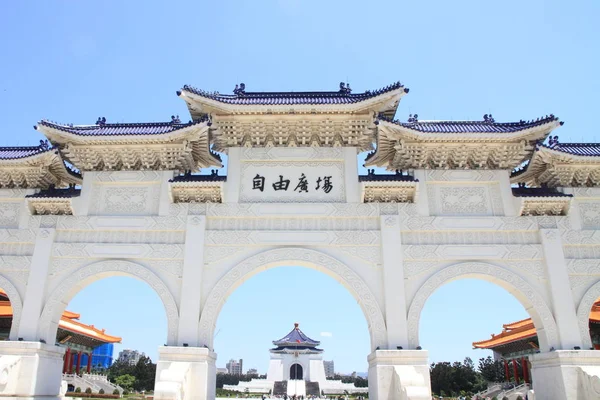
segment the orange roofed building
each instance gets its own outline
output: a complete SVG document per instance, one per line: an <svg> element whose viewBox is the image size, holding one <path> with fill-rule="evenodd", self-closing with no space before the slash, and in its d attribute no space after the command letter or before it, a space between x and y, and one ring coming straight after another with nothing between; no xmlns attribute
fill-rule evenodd
<svg viewBox="0 0 600 400"><path fill-rule="evenodd" d="M528 383L529 381L529 363L526 357L531 354L538 352L539 346L536 329L531 318L503 325L503 331L498 334L492 334L491 338L483 341L473 342L473 348L488 349L493 351L495 360L504 360L506 380L510 380L511 374L517 383L521 379ZM595 350L600 350L600 300L594 304L590 313L589 326L591 339Z"/></svg>
<svg viewBox="0 0 600 400"><path fill-rule="evenodd" d="M82 364L82 359L86 358L86 368L88 373L91 373L92 361L92 353L95 348L107 343L121 343L121 337L112 336L105 333L104 329L100 330L91 325L84 324L78 321L80 314L69 311L65 311L60 319L58 329L56 341L57 345L66 348L63 367L63 373L81 373ZM0 289L0 340L7 340L9 336L13 315L11 304L5 292Z"/></svg>

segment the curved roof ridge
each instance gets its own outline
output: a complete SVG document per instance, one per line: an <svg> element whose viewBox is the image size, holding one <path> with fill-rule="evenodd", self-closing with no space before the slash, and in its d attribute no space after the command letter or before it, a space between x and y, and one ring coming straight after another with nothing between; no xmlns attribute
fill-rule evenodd
<svg viewBox="0 0 600 400"><path fill-rule="evenodd" d="M176 91L178 96L184 91L200 96L217 101L234 104L252 105L269 104L324 104L321 102L316 102L311 100L320 99L336 99L335 103L354 103L374 97L395 90L403 88L405 93L408 93L409 89L404 87L399 81L392 84L376 90L369 90L359 93L352 93L350 88L341 88L337 91L302 91L252 92L243 90L239 90L233 94L224 94L217 91L212 92L197 88L191 85L184 85L180 91ZM281 102L270 103L267 99L285 99ZM285 101L286 99L294 101Z"/></svg>
<svg viewBox="0 0 600 400"><path fill-rule="evenodd" d="M546 124L552 122L558 122L562 125L564 121L560 121L554 114L550 114L543 117L527 121L523 120L510 122L497 122L494 120L482 120L478 121L470 120L412 120L404 122L397 119L388 118L383 115L379 115L376 119L417 131L433 133L450 133L481 132L500 133L513 132ZM478 129L472 131L469 128L474 126ZM454 128L452 130L448 129L450 127Z"/></svg>
<svg viewBox="0 0 600 400"><path fill-rule="evenodd" d="M40 120L34 128L37 130L39 125L76 135L87 136L108 136L149 135L153 135L169 133L195 125L207 122L208 116L184 123L171 121L165 122L147 122L119 123L107 123L87 125L62 124L44 119Z"/></svg>

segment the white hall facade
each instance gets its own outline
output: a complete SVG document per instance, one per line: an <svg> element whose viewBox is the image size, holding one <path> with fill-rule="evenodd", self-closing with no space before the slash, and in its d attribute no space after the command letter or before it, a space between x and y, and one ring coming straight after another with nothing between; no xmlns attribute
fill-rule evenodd
<svg viewBox="0 0 600 400"><path fill-rule="evenodd" d="M380 90L354 94L346 84L331 92L247 92L243 84L230 95L206 92L185 85L178 94L190 108L191 122L112 124L101 118L92 125L65 125L42 120L35 126L49 141L34 147L0 147L0 286L10 298L14 316L9 341L0 342L0 397L59 396L64 350L55 345L58 321L68 302L86 285L108 276L127 275L148 283L162 299L168 320L167 344L159 349L155 399L212 399L215 395L216 354L213 345L215 325L225 299L247 279L271 267L295 265L316 269L340 281L356 299L368 323L372 352L368 355L370 399L431 399L428 354L419 344L419 318L425 302L438 287L463 277L491 281L512 293L532 316L541 350L529 359L537 399L599 398L600 352L592 351L587 317L600 292L600 144L561 143L549 133L563 123L552 115L532 121L500 123L487 114L482 121L421 121L414 115L406 123L392 120L407 89L398 83ZM359 174L357 154L369 151L365 165L386 167L391 174ZM200 168L221 167L220 153L227 155L227 173L198 174Z"/></svg>

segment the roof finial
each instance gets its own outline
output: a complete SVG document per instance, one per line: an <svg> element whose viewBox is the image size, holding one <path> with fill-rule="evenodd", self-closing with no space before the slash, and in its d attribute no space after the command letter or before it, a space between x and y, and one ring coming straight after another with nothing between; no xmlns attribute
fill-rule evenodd
<svg viewBox="0 0 600 400"><path fill-rule="evenodd" d="M339 87L340 88L339 92L343 94L349 94L351 93L351 89L349 83L340 82Z"/></svg>
<svg viewBox="0 0 600 400"><path fill-rule="evenodd" d="M181 121L179 117L179 115L172 115L171 118L171 123L177 124L181 123Z"/></svg>
<svg viewBox="0 0 600 400"><path fill-rule="evenodd" d="M245 94L245 85L244 83L240 83L238 86L236 83L236 86L233 92L233 93L237 95L241 94Z"/></svg>
<svg viewBox="0 0 600 400"><path fill-rule="evenodd" d="M299 328L299 323L294 323L294 326L297 331Z"/></svg>
<svg viewBox="0 0 600 400"><path fill-rule="evenodd" d="M409 114L408 122L410 123L414 123L418 122L418 114Z"/></svg>
<svg viewBox="0 0 600 400"><path fill-rule="evenodd" d="M492 114L484 114L483 118L484 122L493 123L495 122L494 117L493 119Z"/></svg>
<svg viewBox="0 0 600 400"><path fill-rule="evenodd" d="M39 144L40 149L45 150L46 150L50 147L49 146L48 140L40 140L40 146Z"/></svg>

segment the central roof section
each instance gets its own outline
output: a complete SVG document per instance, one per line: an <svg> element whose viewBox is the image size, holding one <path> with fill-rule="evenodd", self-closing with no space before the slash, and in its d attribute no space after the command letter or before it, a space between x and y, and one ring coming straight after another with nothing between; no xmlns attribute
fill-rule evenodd
<svg viewBox="0 0 600 400"><path fill-rule="evenodd" d="M375 139L373 122L376 115L383 115L392 118L395 114L401 98L409 90L398 82L381 89L354 94L348 84L340 83L338 91L322 92L247 92L244 84L236 85L233 94L221 94L217 92L209 92L186 85L177 93L186 103L193 119L209 117L212 122L212 136L215 150L226 152L229 147L341 147L356 147L360 150L370 150Z"/></svg>
<svg viewBox="0 0 600 400"><path fill-rule="evenodd" d="M304 346L313 347L317 346L321 343L310 338L302 332L299 328L299 324L295 322L293 329L284 337L278 340L273 341L273 344L279 347L289 347Z"/></svg>

